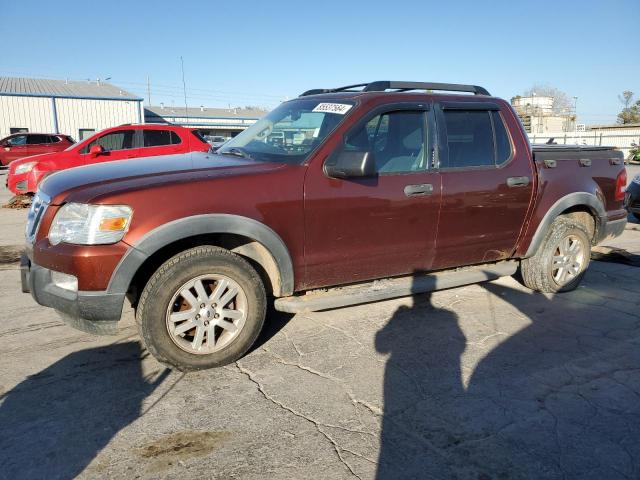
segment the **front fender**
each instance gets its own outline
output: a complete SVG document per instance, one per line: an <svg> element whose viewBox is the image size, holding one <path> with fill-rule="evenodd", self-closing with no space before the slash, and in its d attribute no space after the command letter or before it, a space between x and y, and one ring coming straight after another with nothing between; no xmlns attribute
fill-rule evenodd
<svg viewBox="0 0 640 480"><path fill-rule="evenodd" d="M223 233L241 235L249 238L264 246L271 256L278 270L279 292L284 296L293 294L294 284L293 264L288 250L285 244L278 234L269 227L251 218L228 214L202 214L178 219L158 227L144 235L139 241L128 250L116 267L106 290L111 293L126 293L134 276L142 264L151 256L165 246L180 240L199 235Z"/></svg>

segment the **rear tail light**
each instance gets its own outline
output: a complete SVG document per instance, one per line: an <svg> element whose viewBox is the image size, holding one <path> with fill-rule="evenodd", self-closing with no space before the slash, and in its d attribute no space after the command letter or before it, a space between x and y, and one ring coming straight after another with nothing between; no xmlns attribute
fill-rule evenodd
<svg viewBox="0 0 640 480"><path fill-rule="evenodd" d="M625 168L618 175L616 180L615 199L617 201L623 201L625 197L625 191L627 180L627 173Z"/></svg>

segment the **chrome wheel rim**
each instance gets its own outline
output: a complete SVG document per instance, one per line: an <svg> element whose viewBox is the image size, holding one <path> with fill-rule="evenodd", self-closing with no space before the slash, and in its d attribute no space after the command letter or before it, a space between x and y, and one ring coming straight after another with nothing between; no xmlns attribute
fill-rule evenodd
<svg viewBox="0 0 640 480"><path fill-rule="evenodd" d="M554 280L558 285L563 286L569 283L577 277L582 271L584 265L586 249L581 238L575 235L568 235L561 240L556 247L552 261L551 273Z"/></svg>
<svg viewBox="0 0 640 480"><path fill-rule="evenodd" d="M166 325L170 338L179 348L190 353L199 355L213 353L226 347L239 335L246 321L247 315L247 297L240 285L232 279L223 275L210 274L198 276L183 284L174 294L168 306L166 314Z"/></svg>

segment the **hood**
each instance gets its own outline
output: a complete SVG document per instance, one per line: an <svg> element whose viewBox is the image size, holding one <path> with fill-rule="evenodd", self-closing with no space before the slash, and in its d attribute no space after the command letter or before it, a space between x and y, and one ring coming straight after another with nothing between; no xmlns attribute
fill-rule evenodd
<svg viewBox="0 0 640 480"><path fill-rule="evenodd" d="M281 164L258 162L253 160L201 152L139 158L93 164L61 171L46 177L38 189L52 200L53 205L62 202L69 192L94 190L98 193L113 192L126 185L126 188L142 188L168 182L187 181L191 179L201 179L204 171L210 176L221 176L282 168Z"/></svg>

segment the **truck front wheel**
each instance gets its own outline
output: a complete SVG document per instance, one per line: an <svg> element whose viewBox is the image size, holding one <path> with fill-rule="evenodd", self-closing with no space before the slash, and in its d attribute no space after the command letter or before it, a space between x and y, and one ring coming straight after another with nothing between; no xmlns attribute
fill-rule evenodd
<svg viewBox="0 0 640 480"><path fill-rule="evenodd" d="M522 278L527 287L545 293L565 292L575 289L580 283L589 264L591 244L587 227L581 223L568 217L560 216L554 220L547 236L542 245L532 257L522 260L520 269Z"/></svg>
<svg viewBox="0 0 640 480"><path fill-rule="evenodd" d="M224 249L212 246L201 246L184 251L165 262L153 275L147 283L139 300L136 312L137 326L144 345L157 360L173 368L183 371L196 370L222 366L233 362L245 354L258 337L264 322L266 311L266 293L260 277L248 262L239 256Z"/></svg>

